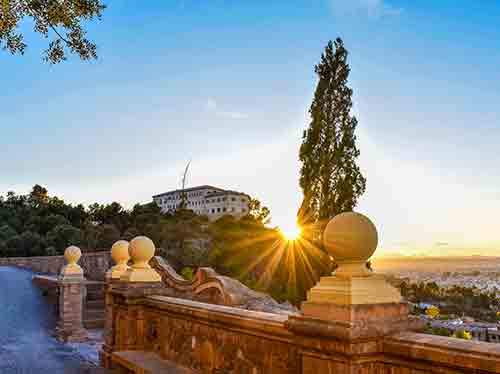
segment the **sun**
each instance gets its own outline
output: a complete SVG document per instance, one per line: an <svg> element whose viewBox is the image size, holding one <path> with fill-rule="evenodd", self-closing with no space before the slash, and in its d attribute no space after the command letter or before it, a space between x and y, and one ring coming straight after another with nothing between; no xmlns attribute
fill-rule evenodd
<svg viewBox="0 0 500 374"><path fill-rule="evenodd" d="M292 226L287 226L279 227L280 232L286 240L291 241L293 241L297 239L301 236L301 228L296 225L290 225Z"/></svg>

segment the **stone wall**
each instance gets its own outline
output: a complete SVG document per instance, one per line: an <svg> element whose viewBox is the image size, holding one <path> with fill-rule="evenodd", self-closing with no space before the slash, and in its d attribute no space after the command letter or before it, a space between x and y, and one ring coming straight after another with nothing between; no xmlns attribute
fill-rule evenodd
<svg viewBox="0 0 500 374"><path fill-rule="evenodd" d="M64 256L41 256L37 257L22 257L0 258L0 266L13 266L28 269L37 273L58 274L65 263ZM92 252L83 254L79 262L80 265L84 270L86 278L92 280L104 280L105 274L110 266L110 255L108 250L103 252Z"/></svg>
<svg viewBox="0 0 500 374"><path fill-rule="evenodd" d="M201 373L304 374L473 374L500 373L500 345L427 335L411 332L400 332L368 338L348 339L335 334L336 327L345 328L350 326L336 326L334 322L308 320L300 329L293 328L290 319L295 317L254 311L163 296L138 296L136 291L124 286L117 286L109 290L108 316L110 329L102 355L103 365L113 367L113 354L126 351L146 351L160 358Z"/></svg>

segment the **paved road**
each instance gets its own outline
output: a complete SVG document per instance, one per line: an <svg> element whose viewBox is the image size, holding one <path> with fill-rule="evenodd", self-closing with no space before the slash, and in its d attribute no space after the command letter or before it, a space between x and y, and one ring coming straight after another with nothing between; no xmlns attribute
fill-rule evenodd
<svg viewBox="0 0 500 374"><path fill-rule="evenodd" d="M32 272L8 267L0 267L0 374L36 374L40 373L61 374L79 374L87 372L86 365L78 354L71 348L56 341L50 334L54 327L56 322L53 308L31 282Z"/></svg>

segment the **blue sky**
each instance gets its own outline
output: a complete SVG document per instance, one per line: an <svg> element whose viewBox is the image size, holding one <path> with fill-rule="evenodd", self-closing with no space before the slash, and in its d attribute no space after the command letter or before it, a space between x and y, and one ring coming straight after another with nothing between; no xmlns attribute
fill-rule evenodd
<svg viewBox="0 0 500 374"><path fill-rule="evenodd" d="M71 202L108 202L117 200L126 205L148 201L152 194L179 187L183 166L192 159L190 184L214 184L251 193L270 207L276 225L291 225L300 199L297 154L301 133L308 123L307 112L316 83L313 69L327 41L341 35L349 51L355 113L359 120L360 163L368 179L367 190L357 209L373 218L380 232L382 253L427 254L500 253L499 219L500 201L499 151L500 137L500 3L495 1L385 1L381 0L253 1L215 1L110 2L101 22L89 25L89 36L98 43L99 60L86 64L74 58L54 67L40 61L43 41L29 32L26 36L30 48L23 57L0 54L0 80L3 88L0 103L0 194L10 190L26 193L37 182Z"/></svg>

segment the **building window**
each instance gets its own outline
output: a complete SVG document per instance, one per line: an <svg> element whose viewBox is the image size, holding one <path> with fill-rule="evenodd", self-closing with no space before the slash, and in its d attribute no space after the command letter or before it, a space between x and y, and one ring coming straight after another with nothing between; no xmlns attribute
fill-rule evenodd
<svg viewBox="0 0 500 374"><path fill-rule="evenodd" d="M224 212L226 212L226 208L224 206L223 211Z"/></svg>
<svg viewBox="0 0 500 374"><path fill-rule="evenodd" d="M231 200L233 201L236 201L236 198L234 197L233 196Z"/></svg>
<svg viewBox="0 0 500 374"><path fill-rule="evenodd" d="M221 209L219 208L217 208L217 212L220 212Z"/></svg>

